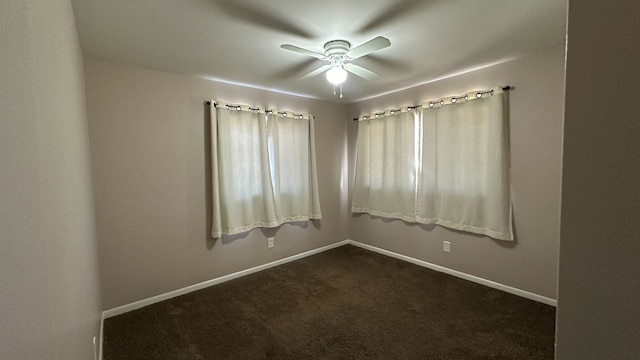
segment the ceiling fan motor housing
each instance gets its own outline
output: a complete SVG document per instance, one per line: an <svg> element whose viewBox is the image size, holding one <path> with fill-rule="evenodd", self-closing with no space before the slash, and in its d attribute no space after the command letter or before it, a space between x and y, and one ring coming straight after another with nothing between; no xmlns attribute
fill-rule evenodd
<svg viewBox="0 0 640 360"><path fill-rule="evenodd" d="M358 76L364 79L371 80L380 76L374 72L356 64L353 64L352 61L361 57L390 46L390 42L386 37L379 36L352 49L350 42L343 40L335 40L329 41L324 44L324 54L320 53L289 44L282 44L281 48L313 57L320 60L328 61L331 63L322 66L301 77L303 79L319 75L324 72L327 72L328 80L335 85L340 84L346 79L346 73L349 72Z"/></svg>
<svg viewBox="0 0 640 360"><path fill-rule="evenodd" d="M350 48L350 43L346 41L342 40L334 40L327 42L324 46L325 52L325 56L332 60L335 57L340 57L344 58L348 52Z"/></svg>

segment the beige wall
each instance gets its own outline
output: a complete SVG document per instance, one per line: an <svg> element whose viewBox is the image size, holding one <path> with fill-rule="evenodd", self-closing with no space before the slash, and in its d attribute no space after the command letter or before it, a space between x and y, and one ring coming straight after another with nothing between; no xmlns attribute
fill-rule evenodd
<svg viewBox="0 0 640 360"><path fill-rule="evenodd" d="M559 216L564 58L564 48L559 47L445 80L347 106L189 77L89 59L85 61L86 81L104 309L108 309L289 256L348 238L367 243L555 299ZM371 220L367 215L350 216L348 192L353 178L353 152L357 125L349 119L363 111L372 111L498 84L510 84L517 88L511 95L512 163L516 243L507 243L435 227L409 225L399 221ZM216 241L209 239L208 175L204 100L211 98L311 113L315 115L319 174L324 219L318 224L309 223L306 228L295 225L284 225L277 232L257 229L249 233ZM452 254L441 253L442 240L452 241ZM275 234L277 247L267 250L265 237Z"/></svg>
<svg viewBox="0 0 640 360"><path fill-rule="evenodd" d="M85 63L87 100L96 204L96 217L104 309L109 309L330 244L347 238L346 171L346 112L343 106L320 101L167 73L87 59ZM210 238L209 178L207 136L204 101L212 98L228 102L271 107L313 114L316 118L317 162L323 219L318 223L286 224L276 230L256 229L247 234L229 237L214 241ZM275 235L275 248L267 249L266 235Z"/></svg>
<svg viewBox="0 0 640 360"><path fill-rule="evenodd" d="M605 359L630 360L640 358L640 222L640 104L638 97L640 78L640 1L626 0L604 7L600 1L570 1L568 24L568 54L566 78L566 105L565 112L561 234L556 359L561 360L586 359Z"/></svg>
<svg viewBox="0 0 640 360"><path fill-rule="evenodd" d="M100 305L89 157L83 88L82 61L71 6L67 0L22 0L0 2L0 285L0 359L94 359L92 337L99 336Z"/></svg>
<svg viewBox="0 0 640 360"><path fill-rule="evenodd" d="M562 94L562 49L555 49L485 69L346 107L294 97L135 68L87 60L86 65L95 182L105 309L328 244L348 237L553 298L558 235ZM91 359L91 337L97 335L100 307L84 109L81 60L70 5L66 0L46 1L26 0L0 3L0 164L0 242L0 359ZM640 108L635 98L640 80L638 36L640 4L634 0L603 8L598 1L572 2L570 16L562 203L562 219L557 340L557 359L634 359L640 351L637 340L640 318L639 240L638 149ZM346 133L353 151L356 124L343 121L364 111L372 111L501 83L517 86L511 97L511 124L514 201L517 242L513 245L435 227L424 227L360 216L349 218L346 190L353 174L347 179L345 160ZM275 232L277 248L267 251L262 230L214 243L207 237L206 171L203 100L210 97L308 112L316 114L320 179L325 218L317 228L286 225ZM452 240L452 254L441 254L441 240Z"/></svg>
<svg viewBox="0 0 640 360"><path fill-rule="evenodd" d="M507 62L351 105L349 111L351 119L361 114L413 104L450 95L458 95L471 90L490 88L500 84L514 86L515 90L510 93L510 115L511 165L515 242L496 241L489 238L451 230L438 226L419 225L371 217L365 214L351 216L349 234L352 239L439 265L551 298L556 298L556 285L560 208L561 158L564 79L564 46L545 50ZM350 162L353 166L357 131L357 122L349 121ZM451 253L444 253L441 246L444 240L451 242ZM353 170L350 177L352 184Z"/></svg>

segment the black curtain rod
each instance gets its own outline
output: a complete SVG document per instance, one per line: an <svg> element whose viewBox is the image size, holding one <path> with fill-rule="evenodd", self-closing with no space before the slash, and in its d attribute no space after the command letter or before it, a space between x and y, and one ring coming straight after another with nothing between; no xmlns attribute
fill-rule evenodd
<svg viewBox="0 0 640 360"><path fill-rule="evenodd" d="M308 115L298 114L291 112L286 111L278 112L280 111L277 112L273 110L265 109L265 113L268 115L271 115L275 113L278 114L282 115L286 118L290 114L293 118L297 118L302 119L306 116L313 117L313 115ZM211 106L213 104L216 108L218 107L218 103L217 103L209 100L204 102L207 106ZM256 108L248 107L249 112L250 111L260 111L260 108ZM242 110L240 105L230 105L234 108L238 110ZM226 106L227 110L229 108L229 104L227 104Z"/></svg>
<svg viewBox="0 0 640 360"><path fill-rule="evenodd" d="M508 85L501 88L504 91L514 90L512 89L514 88L509 85ZM211 104L211 101L207 101L204 103L208 106L212 105ZM355 117L357 118L353 118L353 121L358 121L359 118Z"/></svg>
<svg viewBox="0 0 640 360"><path fill-rule="evenodd" d="M513 90L514 88L509 85L501 87L502 90L505 91ZM357 117L352 119L354 120L352 121L357 121L360 119ZM420 106L419 104L418 106Z"/></svg>

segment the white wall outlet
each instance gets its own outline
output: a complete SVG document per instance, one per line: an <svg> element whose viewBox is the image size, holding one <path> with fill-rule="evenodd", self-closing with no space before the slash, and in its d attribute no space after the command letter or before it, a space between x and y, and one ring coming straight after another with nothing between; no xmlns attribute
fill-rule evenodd
<svg viewBox="0 0 640 360"><path fill-rule="evenodd" d="M443 250L444 252L448 252L452 251L450 249L450 242L448 241L443 241Z"/></svg>
<svg viewBox="0 0 640 360"><path fill-rule="evenodd" d="M274 239L275 238L271 237L267 239L268 241L268 248L273 248L274 246Z"/></svg>

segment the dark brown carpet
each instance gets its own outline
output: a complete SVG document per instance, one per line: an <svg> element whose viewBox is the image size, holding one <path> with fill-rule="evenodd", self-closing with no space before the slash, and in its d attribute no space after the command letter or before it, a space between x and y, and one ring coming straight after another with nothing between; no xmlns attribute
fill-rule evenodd
<svg viewBox="0 0 640 360"><path fill-rule="evenodd" d="M345 246L156 304L106 320L104 326L104 360L173 359L420 359L434 360L471 359L553 359L555 308L352 246Z"/></svg>

